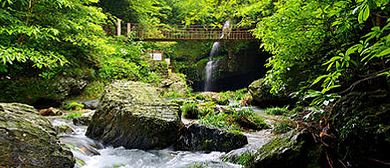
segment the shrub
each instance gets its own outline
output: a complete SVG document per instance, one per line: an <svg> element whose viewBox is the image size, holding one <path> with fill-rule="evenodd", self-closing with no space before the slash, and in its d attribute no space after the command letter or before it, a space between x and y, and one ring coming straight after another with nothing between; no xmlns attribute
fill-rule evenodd
<svg viewBox="0 0 390 168"><path fill-rule="evenodd" d="M182 113L185 118L192 119L198 119L199 110L198 108L198 104L195 102L185 102L181 108Z"/></svg>
<svg viewBox="0 0 390 168"><path fill-rule="evenodd" d="M140 79L140 72L139 72L141 68L140 66L136 65L136 63L130 61L119 57L113 57L104 61L100 70L99 71L99 77L103 79L108 81L117 79L121 79L125 78L130 80L137 81Z"/></svg>
<svg viewBox="0 0 390 168"><path fill-rule="evenodd" d="M83 104L80 104L74 101L70 102L64 102L63 105L63 109L68 110L78 110L76 111L81 110L85 107L84 106Z"/></svg>
<svg viewBox="0 0 390 168"><path fill-rule="evenodd" d="M242 88L244 89L235 90L237 91L232 91L220 92L219 94L226 99L232 100L239 101L244 98L248 96L247 88Z"/></svg>
<svg viewBox="0 0 390 168"><path fill-rule="evenodd" d="M203 117L200 118L199 123L206 125L224 129L230 131L234 131L236 130L240 132L244 129L240 128L243 127L253 129L263 129L268 127L266 123L263 120L263 119L258 116L256 116L251 108L237 108L235 109L230 107L225 109L224 108L224 112L213 115L207 115Z"/></svg>
<svg viewBox="0 0 390 168"><path fill-rule="evenodd" d="M77 118L82 116L82 114L78 112L79 113L72 113L74 112L70 113L65 117L63 117L61 118L68 119L72 119Z"/></svg>
<svg viewBox="0 0 390 168"><path fill-rule="evenodd" d="M241 131L238 125L237 125L232 121L230 119L230 115L225 113L219 113L221 114L213 115L207 115L203 117L200 118L199 123L205 125L220 128L230 131L236 130L240 132L242 132Z"/></svg>
<svg viewBox="0 0 390 168"><path fill-rule="evenodd" d="M285 108L275 107L271 108L268 108L265 110L266 114L277 115L283 115L287 113L289 111Z"/></svg>

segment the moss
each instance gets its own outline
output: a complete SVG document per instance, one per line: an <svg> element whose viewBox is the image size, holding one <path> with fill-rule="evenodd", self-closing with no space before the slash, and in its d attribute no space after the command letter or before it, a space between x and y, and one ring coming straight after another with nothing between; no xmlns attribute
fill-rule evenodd
<svg viewBox="0 0 390 168"><path fill-rule="evenodd" d="M86 133L87 136L100 140L106 145L119 146L123 146L126 148L151 149L158 147L165 148L172 144L178 136L177 130L179 130L180 118L178 115L179 107L174 103L167 102L159 93L156 88L148 84L123 80L121 81L116 81L109 85L103 94L98 108L93 116ZM108 129L111 130L107 133L101 133Z"/></svg>
<svg viewBox="0 0 390 168"><path fill-rule="evenodd" d="M83 109L84 107L84 105L76 102L74 101L66 101L64 102L63 103L63 109L68 110L76 110L78 111Z"/></svg>
<svg viewBox="0 0 390 168"><path fill-rule="evenodd" d="M0 159L0 165L7 165L11 167L36 167L37 162L38 160L41 167L73 167L75 161L71 152L60 144L58 139L56 129L53 127L48 119L43 117L31 106L15 103L0 103L1 108L0 115L0 127L5 128L0 130L0 142L0 151L7 154ZM23 159L23 162L13 159L14 158L18 158ZM21 151L16 151L13 149L20 149Z"/></svg>
<svg viewBox="0 0 390 168"><path fill-rule="evenodd" d="M226 156L221 159L226 162L230 162L235 164L239 164L244 166L247 167L253 167L253 165L255 157L254 153L250 152L252 151L249 151L242 153L237 156L231 157L226 157Z"/></svg>

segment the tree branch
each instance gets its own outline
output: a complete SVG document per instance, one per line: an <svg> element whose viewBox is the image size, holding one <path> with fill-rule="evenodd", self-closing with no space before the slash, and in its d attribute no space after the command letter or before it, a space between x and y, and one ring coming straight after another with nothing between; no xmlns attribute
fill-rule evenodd
<svg viewBox="0 0 390 168"><path fill-rule="evenodd" d="M384 69L380 71L367 75L364 75L369 77L367 77L362 79L355 82L347 89L339 93L339 94L343 94L353 89L354 87L362 82L373 79L381 76L378 76L378 74L388 71L390 71L390 68L385 68L387 69Z"/></svg>

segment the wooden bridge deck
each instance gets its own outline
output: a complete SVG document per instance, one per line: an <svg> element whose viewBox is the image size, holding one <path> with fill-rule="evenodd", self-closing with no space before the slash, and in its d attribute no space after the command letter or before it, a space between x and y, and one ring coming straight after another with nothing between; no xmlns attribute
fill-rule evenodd
<svg viewBox="0 0 390 168"><path fill-rule="evenodd" d="M182 25L172 25L166 26L150 25L134 23L127 23L126 26L122 26L120 21L117 21L116 35L121 36L119 35L131 36L134 40L151 41L235 41L233 40L241 41L245 41L256 40L248 29L231 27L222 29L223 28L209 26L197 25L186 26Z"/></svg>

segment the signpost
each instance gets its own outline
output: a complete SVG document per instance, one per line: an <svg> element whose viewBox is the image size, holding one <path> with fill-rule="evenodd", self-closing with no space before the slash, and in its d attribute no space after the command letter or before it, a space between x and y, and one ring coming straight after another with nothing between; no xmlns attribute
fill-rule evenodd
<svg viewBox="0 0 390 168"><path fill-rule="evenodd" d="M163 61L163 51L155 51L151 52L148 52L148 53L151 57L153 60L158 61Z"/></svg>

